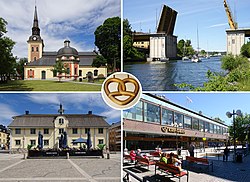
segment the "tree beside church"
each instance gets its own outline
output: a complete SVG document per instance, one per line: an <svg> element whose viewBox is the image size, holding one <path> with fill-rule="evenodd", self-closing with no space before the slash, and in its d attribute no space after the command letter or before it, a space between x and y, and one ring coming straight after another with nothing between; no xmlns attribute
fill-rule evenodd
<svg viewBox="0 0 250 182"><path fill-rule="evenodd" d="M7 27L7 21L0 17L0 66L0 83L8 83L6 82L10 79L10 75L15 73L15 66L16 58L13 56L12 51L13 48L15 44L15 42L8 37L4 36L7 32L6 25Z"/></svg>

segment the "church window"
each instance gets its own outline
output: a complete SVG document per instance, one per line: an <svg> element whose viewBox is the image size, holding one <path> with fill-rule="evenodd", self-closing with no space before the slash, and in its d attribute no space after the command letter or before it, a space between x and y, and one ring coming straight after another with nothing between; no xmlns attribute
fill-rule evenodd
<svg viewBox="0 0 250 182"><path fill-rule="evenodd" d="M64 119L62 118L59 119L59 123L60 125L64 124Z"/></svg>
<svg viewBox="0 0 250 182"><path fill-rule="evenodd" d="M37 46L36 49L37 53L39 50L39 48Z"/></svg>
<svg viewBox="0 0 250 182"><path fill-rule="evenodd" d="M63 134L64 133L64 129L63 128L59 128L59 134Z"/></svg>
<svg viewBox="0 0 250 182"><path fill-rule="evenodd" d="M32 47L32 52L34 52L34 47Z"/></svg>
<svg viewBox="0 0 250 182"><path fill-rule="evenodd" d="M94 76L98 76L98 70L94 70Z"/></svg>
<svg viewBox="0 0 250 182"><path fill-rule="evenodd" d="M82 70L79 70L79 76L82 76Z"/></svg>
<svg viewBox="0 0 250 182"><path fill-rule="evenodd" d="M35 146L36 144L36 140L30 140L30 145Z"/></svg>

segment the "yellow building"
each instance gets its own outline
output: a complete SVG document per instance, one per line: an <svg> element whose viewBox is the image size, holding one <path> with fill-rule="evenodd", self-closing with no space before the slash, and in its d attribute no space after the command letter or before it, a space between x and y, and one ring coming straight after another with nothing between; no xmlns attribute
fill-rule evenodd
<svg viewBox="0 0 250 182"><path fill-rule="evenodd" d="M72 142L80 137L86 139L88 131L90 131L92 144L92 148L96 148L98 144L106 144L108 147L108 132L109 124L105 121L104 117L92 114L92 110L87 114L64 114L61 106L59 110L59 114L30 114L27 110L24 115L16 116L13 117L13 120L9 126L8 126L11 131L10 140L11 150L14 151L21 149L27 149L28 144L37 147L38 143L38 137L39 131L43 136L43 148L59 148L59 140L62 134L65 132L67 133L67 143L69 147L80 147L80 144L73 144Z"/></svg>
<svg viewBox="0 0 250 182"><path fill-rule="evenodd" d="M1 125L0 126L0 150L3 149L7 149L8 143L8 135L9 135L7 131L7 128L5 126Z"/></svg>
<svg viewBox="0 0 250 182"><path fill-rule="evenodd" d="M24 79L32 80L33 79L37 80L44 79L56 79L59 75L63 79L83 79L90 75L94 78L102 78L107 76L107 70L106 66L102 66L98 68L92 66L93 61L98 54L96 51L90 52L79 52L74 48L70 46L70 41L65 39L64 43L64 47L63 47L57 51L53 52L44 52L44 43L42 38L40 35L40 30L38 22L37 10L35 6L34 22L33 20L32 34L27 41L28 45L28 63L24 67ZM60 75L57 73L52 71L53 67L58 60L61 60L67 72Z"/></svg>

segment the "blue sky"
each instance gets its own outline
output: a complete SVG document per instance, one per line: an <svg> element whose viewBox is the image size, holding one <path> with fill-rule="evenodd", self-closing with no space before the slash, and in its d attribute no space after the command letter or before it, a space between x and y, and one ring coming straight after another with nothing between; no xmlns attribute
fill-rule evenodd
<svg viewBox="0 0 250 182"><path fill-rule="evenodd" d="M120 10L121 4L119 0L47 0L36 1L39 23L39 25L41 32L41 37L43 38L45 46L44 51L58 51L62 46L65 39L71 39L71 46L76 48L79 51L94 51L94 32L99 25L103 24L105 19L116 16L120 16ZM5 0L0 0L0 17L3 17L8 23L7 29L8 31L7 36L13 39L16 43L13 51L15 56L22 57L27 57L27 40L31 34L31 30L33 23L35 0L13 0L9 1Z"/></svg>
<svg viewBox="0 0 250 182"><path fill-rule="evenodd" d="M223 0L207 0L209 1L201 0L135 0L124 0L124 18L127 18L132 26L133 30L140 31L140 26L143 32L149 32L150 29L152 33L155 32L156 22L156 11L159 16L161 10L162 4L165 4L178 12L177 19L175 27L174 35L178 36L178 40L183 39L191 39L193 47L196 49L197 47L197 24L199 28L199 38L200 48L207 50L214 51L216 50L221 51L226 51L226 35L225 30L229 28L228 21L224 7ZM250 6L249 0L227 0L233 12L235 9L237 20L239 27L250 27L250 16L249 12Z"/></svg>
<svg viewBox="0 0 250 182"><path fill-rule="evenodd" d="M76 93L78 94L70 93L65 94L59 93L34 93L30 94L22 93L0 93L0 124L7 125L12 121L12 117L18 115L23 115L27 109L31 114L56 114L59 108L59 104L62 103L64 109L66 114L87 114L91 110L94 114L103 116L107 117L106 121L110 124L121 121L120 120L121 111L115 110L106 105L102 99L101 94L97 93Z"/></svg>
<svg viewBox="0 0 250 182"><path fill-rule="evenodd" d="M234 109L235 110L236 110L240 109L244 115L246 113L250 114L250 109L249 105L250 99L250 93L172 93L162 94L162 93L158 95L165 95L167 99L172 102L180 105L190 109L197 112L202 111L203 114L209 117L216 118L214 117L218 117L220 118L226 122L226 124L230 125L233 119L227 118L226 113L228 111L232 113ZM187 97L191 99L193 101L191 102L188 101Z"/></svg>

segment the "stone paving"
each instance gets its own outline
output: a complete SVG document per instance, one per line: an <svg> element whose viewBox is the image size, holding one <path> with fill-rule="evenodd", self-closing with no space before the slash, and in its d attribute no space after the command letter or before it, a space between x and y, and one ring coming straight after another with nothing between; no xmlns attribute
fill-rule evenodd
<svg viewBox="0 0 250 182"><path fill-rule="evenodd" d="M247 156L243 158L243 163L235 163L231 161L227 162L223 162L222 160L218 160L217 158L214 158L213 162L214 166L214 171L209 171L205 168L195 167L195 169L189 171L189 182L230 182L228 181L249 182L250 180L250 155ZM156 176L155 174L155 168L154 166L150 166L149 170L145 167L136 167L136 168L131 164L127 163L123 165L125 169L126 168L131 172L137 176L142 180L144 176L147 181L158 182L162 181L167 182L178 181L178 178L173 178L165 175L159 171L158 171ZM181 178L181 181L187 181L187 180L186 176ZM138 181L136 180L130 176L130 181L135 182L133 181ZM123 171L123 178L126 174L125 171L124 173ZM186 161L182 162L185 164ZM184 164L184 169L186 168Z"/></svg>
<svg viewBox="0 0 250 182"><path fill-rule="evenodd" d="M81 158L59 159L29 159L23 160L23 155L17 154L4 154L0 153L0 182L3 181L19 182L28 181L40 181L47 182L52 181L73 182L78 181L89 182L87 181L96 182L121 182L121 165L120 154L111 154L110 159L90 158Z"/></svg>

